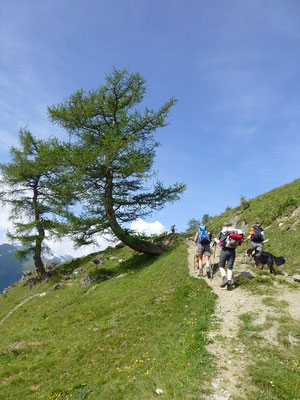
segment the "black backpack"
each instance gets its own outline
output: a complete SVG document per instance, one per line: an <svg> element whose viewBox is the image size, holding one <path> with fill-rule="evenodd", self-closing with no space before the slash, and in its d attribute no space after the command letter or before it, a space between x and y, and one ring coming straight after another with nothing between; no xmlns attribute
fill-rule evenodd
<svg viewBox="0 0 300 400"><path fill-rule="evenodd" d="M264 239L262 232L263 232L263 228L260 226L255 225L252 227L254 231L254 233L251 239L251 240L255 242L262 242Z"/></svg>

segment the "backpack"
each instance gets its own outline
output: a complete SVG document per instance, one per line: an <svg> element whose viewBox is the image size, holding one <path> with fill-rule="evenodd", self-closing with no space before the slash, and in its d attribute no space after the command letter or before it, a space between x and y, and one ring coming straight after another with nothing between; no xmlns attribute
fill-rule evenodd
<svg viewBox="0 0 300 400"><path fill-rule="evenodd" d="M239 244L238 241L232 238L228 235L225 241L225 247L234 249L237 248L238 244Z"/></svg>
<svg viewBox="0 0 300 400"><path fill-rule="evenodd" d="M243 233L243 232L239 230L234 230L236 231L232 231L222 232L220 236L220 246L234 249L238 247L237 246L242 244L244 240Z"/></svg>
<svg viewBox="0 0 300 400"><path fill-rule="evenodd" d="M205 225L199 225L198 228L198 243L203 244L201 245L209 244L210 242L210 237L207 226Z"/></svg>
<svg viewBox="0 0 300 400"><path fill-rule="evenodd" d="M253 234L251 238L252 241L257 242L262 242L264 239L263 234L263 230L261 226L254 225L252 228L254 233Z"/></svg>

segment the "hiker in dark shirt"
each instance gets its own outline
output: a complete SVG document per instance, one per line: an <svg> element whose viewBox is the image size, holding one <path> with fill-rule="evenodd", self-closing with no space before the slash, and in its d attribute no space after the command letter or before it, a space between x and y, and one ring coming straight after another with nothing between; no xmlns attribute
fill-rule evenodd
<svg viewBox="0 0 300 400"><path fill-rule="evenodd" d="M214 239L215 242L220 244L222 248L220 255L219 267L222 278L222 281L220 287L222 288L227 286L227 290L232 290L233 267L236 255L236 247L242 243L243 239L243 232L230 225L230 223L224 223L222 230L219 235L219 239ZM227 271L224 269L227 262Z"/></svg>
<svg viewBox="0 0 300 400"><path fill-rule="evenodd" d="M264 231L262 227L256 222L250 229L249 235L246 239L247 241L251 239L251 249L253 250L258 250L256 251L260 253L263 252L264 244Z"/></svg>

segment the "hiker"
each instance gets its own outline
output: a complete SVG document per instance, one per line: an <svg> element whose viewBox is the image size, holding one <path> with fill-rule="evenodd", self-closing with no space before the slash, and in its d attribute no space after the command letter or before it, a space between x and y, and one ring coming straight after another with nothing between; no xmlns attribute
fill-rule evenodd
<svg viewBox="0 0 300 400"><path fill-rule="evenodd" d="M207 226L203 223L200 223L196 234L194 240L197 246L196 251L196 253L198 256L199 278L203 276L203 258L204 256L206 267L206 273L208 278L210 278L211 271L210 264L210 259L211 253L210 246L211 238L211 234L208 230Z"/></svg>
<svg viewBox="0 0 300 400"><path fill-rule="evenodd" d="M177 229L175 224L171 226L171 232L174 234L176 230Z"/></svg>
<svg viewBox="0 0 300 400"><path fill-rule="evenodd" d="M260 253L263 251L264 245L264 231L262 227L260 226L258 222L256 222L250 229L249 235L246 239L246 241L250 240L251 238L251 249Z"/></svg>
<svg viewBox="0 0 300 400"><path fill-rule="evenodd" d="M232 290L232 285L233 267L236 255L236 251L235 250L238 245L242 244L243 240L243 232L230 225L230 223L224 223L218 239L214 238L214 242L219 243L222 248L221 250L220 257L219 265L220 271L222 277L221 288L227 286L227 290ZM225 265L227 261L227 271L225 269ZM226 277L226 272L228 273Z"/></svg>

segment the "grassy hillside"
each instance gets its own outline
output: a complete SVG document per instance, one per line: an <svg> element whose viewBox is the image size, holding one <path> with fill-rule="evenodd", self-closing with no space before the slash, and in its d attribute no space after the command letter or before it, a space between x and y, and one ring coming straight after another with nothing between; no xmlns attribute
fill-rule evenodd
<svg viewBox="0 0 300 400"><path fill-rule="evenodd" d="M0 365L1 399L154 399L157 395L155 391L158 387L164 391L164 399L199 399L205 391L205 383L213 373L212 361L205 348L211 315L214 309L214 295L204 282L188 277L186 248L181 239L177 239L166 253L157 258L137 254L126 247L104 251L105 262L96 270L92 261L97 254L67 263L55 271L48 283L40 283L31 291L27 284L18 283L6 294L0 297L0 321L18 304L25 302L0 324ZM87 275L99 277L90 285L80 288L80 284ZM65 285L57 290L49 290L58 281ZM72 272L79 267L83 269L75 276ZM104 275L110 275L110 279L105 280Z"/></svg>
<svg viewBox="0 0 300 400"><path fill-rule="evenodd" d="M187 263L187 249L180 236L175 235L175 240L162 256L155 258L137 253L122 245L84 258L65 263L53 270L51 278L46 282L38 282L32 290L26 282L18 282L5 294L0 295L0 399L49 399L87 399L104 400L139 399L144 400L157 398L156 389L163 389L163 399L200 399L209 393L210 379L216 373L212 357L206 350L207 334L211 327L211 317L214 311L216 297L204 280L199 280L189 277ZM258 217L268 240L264 250L287 257L287 265L278 268L279 276L267 279L259 276L261 270L256 270L257 277L238 284L257 293L265 293L267 287L269 297L263 300L274 307L278 304L277 317L269 316L268 323L256 326L253 322L257 316L248 313L240 317L241 323L239 340L254 358L248 368L255 389L249 399L294 399L293 388L284 383L295 379L298 348L290 343L287 338L299 338L299 325L285 313L284 302L275 301L283 282L292 290L296 290L293 285L286 283L280 274L299 272L300 262L299 244L300 240L300 179L271 191L254 199L244 200L239 207L227 211L209 222L213 235L218 235L224 221L229 221L247 232L249 228ZM256 332L266 329L271 323L280 326L277 340L280 345L266 346ZM265 386L266 379L274 381L278 387ZM251 243L246 243L237 249L241 254ZM94 262L95 258L102 260L96 269ZM56 284L62 286L53 291ZM260 357L255 353L259 347Z"/></svg>
<svg viewBox="0 0 300 400"><path fill-rule="evenodd" d="M219 216L212 219L209 223L210 228L215 235L218 235L225 221L230 221L238 227L242 229L248 235L250 226L258 219L260 223L265 229L265 237L270 240L265 244L264 250L272 253L277 256L283 256L287 258L287 264L279 270L285 271L291 274L296 272L300 273L300 254L299 250L300 242L300 179L297 180L268 192L254 199L246 200L238 207L229 210ZM242 246L238 248L238 252L242 252L251 247L250 242L245 242Z"/></svg>

